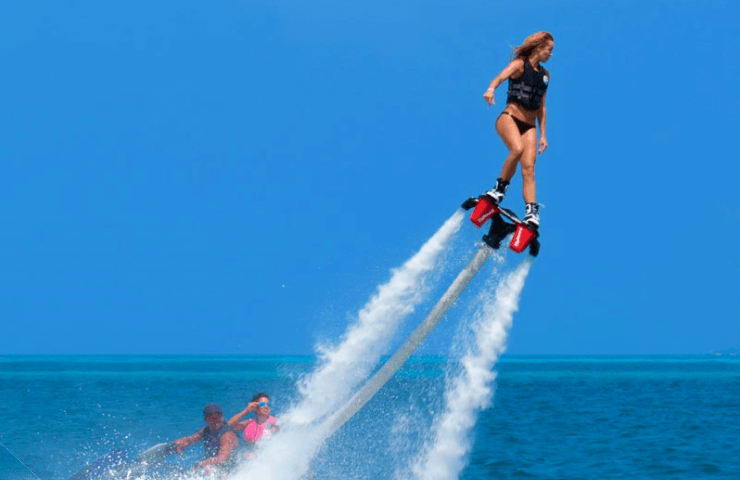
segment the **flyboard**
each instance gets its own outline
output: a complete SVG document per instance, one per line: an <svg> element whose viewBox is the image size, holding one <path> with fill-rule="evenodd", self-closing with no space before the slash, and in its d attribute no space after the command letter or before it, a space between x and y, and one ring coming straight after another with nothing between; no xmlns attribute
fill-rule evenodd
<svg viewBox="0 0 740 480"><path fill-rule="evenodd" d="M487 194L479 197L470 197L460 207L466 210L474 209L470 218L477 227L481 227L490 218L491 224L488 234L483 236L483 241L492 248L498 249L503 241L508 235L513 234L510 244L510 248L517 253L522 253L528 246L530 255L536 258L540 249L539 234L538 227L524 222L518 218L513 211L499 206Z"/></svg>
<svg viewBox="0 0 740 480"><path fill-rule="evenodd" d="M174 470L179 471L183 469L177 465L171 464L163 465L164 459L178 450L174 443L160 443L140 453L134 461L127 461L128 454L127 450L113 450L100 457L67 480L95 480L123 478L133 478L157 470L165 469L170 472Z"/></svg>
<svg viewBox="0 0 740 480"><path fill-rule="evenodd" d="M538 229L521 221L513 211L498 206L486 196L470 197L460 206L467 211L475 207L470 219L478 228L491 218L492 223L488 234L483 237L484 243L466 267L462 270L425 319L412 333L406 341L364 386L339 410L322 424L322 435L324 440L330 437L369 401L387 382L433 330L479 271L494 249L498 249L505 238L513 233L510 248L520 254L528 247L531 255L536 257L539 252Z"/></svg>

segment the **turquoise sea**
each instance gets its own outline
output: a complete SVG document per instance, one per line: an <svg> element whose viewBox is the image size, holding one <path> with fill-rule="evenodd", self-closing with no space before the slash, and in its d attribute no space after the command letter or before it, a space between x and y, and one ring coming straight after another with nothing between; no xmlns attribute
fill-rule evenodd
<svg viewBox="0 0 740 480"><path fill-rule="evenodd" d="M481 412L473 429L473 444L460 479L740 479L740 357L690 356L505 356L498 362L494 405ZM65 480L99 456L117 447L134 452L196 432L202 425L201 408L212 401L221 404L228 417L242 408L256 391L268 392L273 398L273 414L278 417L298 395L296 381L316 365L313 357L257 356L0 356L0 444L0 480L23 479ZM441 405L445 376L453 366L442 357L414 358L353 418L325 444L312 463L313 478L390 479L417 454ZM195 446L183 457L172 460L187 466L199 459Z"/></svg>

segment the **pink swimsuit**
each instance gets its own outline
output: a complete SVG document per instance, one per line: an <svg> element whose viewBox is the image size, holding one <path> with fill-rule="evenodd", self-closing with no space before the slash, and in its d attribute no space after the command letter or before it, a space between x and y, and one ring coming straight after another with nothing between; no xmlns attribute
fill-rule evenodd
<svg viewBox="0 0 740 480"><path fill-rule="evenodd" d="M258 425L255 419L250 419L247 424L244 430L244 438L246 442L253 443L265 437L265 439L270 437L276 428L277 420L275 417L271 416L263 423Z"/></svg>

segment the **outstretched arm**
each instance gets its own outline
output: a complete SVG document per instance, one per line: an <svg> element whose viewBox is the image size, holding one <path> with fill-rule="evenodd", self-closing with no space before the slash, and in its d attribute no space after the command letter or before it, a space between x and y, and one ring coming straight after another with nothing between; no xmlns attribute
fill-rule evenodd
<svg viewBox="0 0 740 480"><path fill-rule="evenodd" d="M177 452L182 455L182 450L200 441L201 441L204 429L200 429L197 433L193 435L188 437L184 437L174 441L173 443L177 446Z"/></svg>
<svg viewBox="0 0 740 480"><path fill-rule="evenodd" d="M503 71L492 80L483 96L489 106L494 104L494 91L499 85L511 77L518 78L523 71L524 63L524 59L514 59Z"/></svg>

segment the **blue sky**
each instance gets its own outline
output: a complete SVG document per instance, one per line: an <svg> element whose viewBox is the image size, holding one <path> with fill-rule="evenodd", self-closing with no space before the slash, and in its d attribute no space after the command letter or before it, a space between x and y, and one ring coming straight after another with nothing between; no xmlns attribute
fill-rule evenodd
<svg viewBox="0 0 740 480"><path fill-rule="evenodd" d="M505 85L497 91L498 104L488 110L481 96L490 81L508 62L510 49L536 30L550 30L555 38L548 103L548 151L537 160L538 200L542 202L542 251L526 284L508 353L533 354L692 354L740 346L737 288L740 209L734 193L740 174L735 147L739 40L732 32L739 8L729 1L404 2L182 1L108 3L82 1L8 3L0 7L0 56L4 96L0 127L0 217L0 353L311 353L316 337L341 328L392 269L412 255L466 197L491 187L506 153L492 126L505 101ZM506 202L522 212L519 175Z"/></svg>

